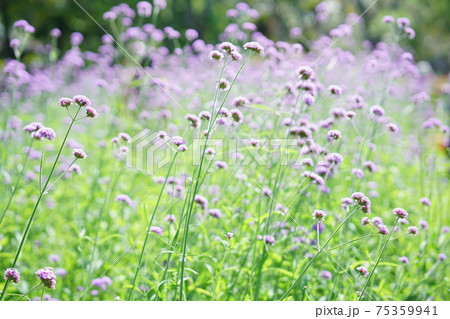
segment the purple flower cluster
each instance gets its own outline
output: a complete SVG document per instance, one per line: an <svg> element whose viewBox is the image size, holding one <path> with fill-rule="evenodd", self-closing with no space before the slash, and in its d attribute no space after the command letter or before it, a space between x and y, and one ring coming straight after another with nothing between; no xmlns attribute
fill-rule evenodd
<svg viewBox="0 0 450 319"><path fill-rule="evenodd" d="M35 273L41 281L44 286L51 289L55 289L56 283L56 276L53 271L53 267L46 267L42 269L40 269Z"/></svg>

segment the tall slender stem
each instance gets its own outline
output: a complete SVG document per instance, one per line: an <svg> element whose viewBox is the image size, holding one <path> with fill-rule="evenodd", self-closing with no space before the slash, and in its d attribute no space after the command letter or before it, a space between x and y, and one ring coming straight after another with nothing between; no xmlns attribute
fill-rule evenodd
<svg viewBox="0 0 450 319"><path fill-rule="evenodd" d="M313 256L313 257L295 281L282 296L280 299L281 300L285 299L288 295L293 289L301 280L303 276L308 269L312 264L317 257L318 256L319 256L328 245L334 236L347 221L359 208L360 207L357 207L341 222L329 238L318 252L317 254Z"/></svg>
<svg viewBox="0 0 450 319"><path fill-rule="evenodd" d="M135 285L142 263L142 261L145 250L149 236L150 231L149 230L153 222L155 214L158 208L161 197L171 170L174 163L178 154L178 152L176 152L171 163L169 168L165 179L162 186L155 206L148 226L146 235L142 249L140 254L138 263L133 280L132 281L132 286L128 295L127 300L128 301L131 299L132 295Z"/></svg>
<svg viewBox="0 0 450 319"><path fill-rule="evenodd" d="M30 154L34 139L32 137L31 140L26 157L22 165L21 171L20 172L17 178L13 191L5 208L0 218L0 226L2 223L3 219L6 214L6 213L9 208L13 198L14 197L17 190L22 176L24 171Z"/></svg>
<svg viewBox="0 0 450 319"><path fill-rule="evenodd" d="M15 255L11 268L14 268L16 265L25 242L29 233L33 221L42 198L44 194L44 190L46 189L55 169L68 136L71 130L75 120L72 120L67 131L59 149L57 156L54 162L48 177L43 188L40 190L40 194L38 198L31 214L28 221L25 229L20 243ZM0 301L4 299L9 283L8 279L5 283L2 293L0 296ZM80 106L74 118L77 116L81 108Z"/></svg>
<svg viewBox="0 0 450 319"><path fill-rule="evenodd" d="M387 245L389 242L392 234L394 230L399 218L397 218L389 234L387 239L386 239L379 256L372 271L371 271L369 276L364 285L358 300L361 300L364 296L365 291L371 279L374 274L377 267L386 249Z"/></svg>

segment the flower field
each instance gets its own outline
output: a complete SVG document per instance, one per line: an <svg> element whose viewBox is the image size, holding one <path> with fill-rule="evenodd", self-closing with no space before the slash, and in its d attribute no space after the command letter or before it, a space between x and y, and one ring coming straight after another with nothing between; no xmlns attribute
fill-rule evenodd
<svg viewBox="0 0 450 319"><path fill-rule="evenodd" d="M36 31L31 21L14 21L11 44L16 58L0 61L0 140L1 203L0 208L0 267L5 278L0 284L1 300L220 300L337 300L448 300L449 208L449 130L450 81L439 78L410 52L408 42L415 37L414 26L407 17L387 16L376 22L384 28L386 39L375 42L364 38L362 16L350 13L343 22L314 39L303 39L300 28L290 29L290 42L267 38L257 27L258 11L241 2L227 12L228 25L218 36L218 43L206 43L195 29L178 30L158 23L158 14L166 9L164 0L140 3L135 8L122 3L98 18L86 13L86 22L105 31L95 52L80 49L85 37L79 32L70 34L71 48L64 52L55 47L62 31L53 28L48 42L33 47L33 59L24 59ZM318 21L326 19L327 6L320 3L313 12Z"/></svg>

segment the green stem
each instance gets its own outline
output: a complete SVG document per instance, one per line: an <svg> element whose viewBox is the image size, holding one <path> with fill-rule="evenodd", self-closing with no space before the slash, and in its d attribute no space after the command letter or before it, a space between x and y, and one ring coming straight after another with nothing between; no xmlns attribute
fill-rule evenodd
<svg viewBox="0 0 450 319"><path fill-rule="evenodd" d="M3 219L6 214L6 213L9 208L13 198L17 190L22 176L31 151L31 148L34 140L32 137L31 140L27 154L25 159L22 165L22 168L17 178L13 191L5 208L0 218L0 226L2 223Z"/></svg>
<svg viewBox="0 0 450 319"><path fill-rule="evenodd" d="M320 255L323 251L328 245L329 243L335 235L346 222L359 208L360 207L357 207L342 221L329 238L326 242L318 252L311 260L295 281L282 296L280 299L280 301L286 298L296 285L299 284L303 276L308 269L314 261L318 255Z"/></svg>
<svg viewBox="0 0 450 319"><path fill-rule="evenodd" d="M385 250L386 250L387 244L389 243L390 239L391 236L397 223L399 218L397 218L392 228L390 233L389 233L388 237L383 246L380 254L372 271L371 271L369 276L364 285L360 295L358 299L358 301L362 299L364 296L365 291L381 259Z"/></svg>
<svg viewBox="0 0 450 319"><path fill-rule="evenodd" d="M176 152L171 163L167 173L166 177L162 186L155 206L148 226L146 235L142 249L140 255L137 268L136 269L134 277L132 281L132 286L128 295L127 300L128 302L131 298L139 272L140 269L142 264L142 261L145 250L149 236L150 231L149 230L153 222L155 214L158 208L160 200L166 184L168 178L173 165L179 152Z"/></svg>
<svg viewBox="0 0 450 319"><path fill-rule="evenodd" d="M28 294L35 290L36 289L43 284L41 283L39 283L39 284L35 286L21 296L17 301L19 301L23 298Z"/></svg>
<svg viewBox="0 0 450 319"><path fill-rule="evenodd" d="M46 189L55 169L57 164L63 148L74 123L73 119L69 126L59 150L48 177L42 190L40 190L40 194L37 200L30 217L28 221L20 243L15 255L12 265L10 268L14 268L16 265L21 252L30 230L38 208L44 193L43 189ZM4 284L4 288L0 297L0 301L3 300L7 290L8 284L7 286L8 281ZM79 112L81 108L80 106L75 116L76 117Z"/></svg>

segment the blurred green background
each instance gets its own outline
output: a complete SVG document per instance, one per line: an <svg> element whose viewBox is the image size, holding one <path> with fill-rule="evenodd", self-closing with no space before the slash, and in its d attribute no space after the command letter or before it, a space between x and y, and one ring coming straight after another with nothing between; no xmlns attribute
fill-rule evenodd
<svg viewBox="0 0 450 319"><path fill-rule="evenodd" d="M436 72L443 74L448 73L450 68L450 0L379 0L364 14L364 37L375 43L381 39L387 28L381 22L381 18L387 14L397 17L404 16L410 18L417 35L415 39L407 42L415 53L417 60L428 60ZM78 31L86 37L81 47L86 50L95 50L99 45L99 38L104 32L91 21L73 0L0 0L1 22L0 36L1 44L0 58L14 57L9 45L11 24L18 19L25 19L36 28L35 38L42 42L49 42L49 31L55 27L61 28L63 34L58 43L60 49L65 50L70 47L69 38L71 32ZM353 12L360 14L373 4L375 0L338 0L326 1L332 9L329 20L326 24L318 26L314 17L314 8L321 1L315 0L247 0L248 4L259 11L260 16L255 22L262 33L275 40L287 40L289 36L289 29L295 26L300 26L306 39L315 39L317 35L331 29L344 22L346 14ZM169 25L180 31L190 28L198 30L202 38L208 42L213 43L218 41L217 36L230 21L225 16L226 11L240 1L224 0L167 0L167 8L161 12L157 27L161 28ZM125 2L134 9L138 0L77 0L88 12L108 30L108 24L102 18L103 13L109 10L112 6Z"/></svg>

